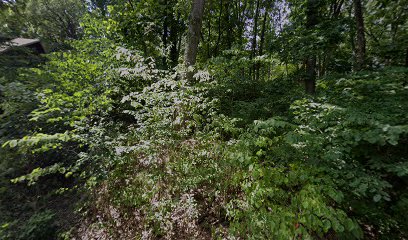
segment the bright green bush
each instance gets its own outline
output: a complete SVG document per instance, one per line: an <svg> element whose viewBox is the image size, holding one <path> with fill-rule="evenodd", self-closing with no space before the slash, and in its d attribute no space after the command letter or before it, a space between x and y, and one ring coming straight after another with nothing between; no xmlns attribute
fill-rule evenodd
<svg viewBox="0 0 408 240"><path fill-rule="evenodd" d="M256 121L252 129L242 136L238 144L232 149L231 158L233 164L238 164L241 170L235 174L235 181L244 193L243 197L233 200L229 203L228 214L232 221L232 229L243 237L253 239L284 239L300 237L304 239L312 239L318 237L325 237L335 234L339 236L359 238L362 233L356 221L349 217L339 206L343 199L343 195L332 180L325 173L321 166L314 166L304 159L304 154L298 150L296 144L290 143L297 126L280 119L270 119L265 121Z"/></svg>

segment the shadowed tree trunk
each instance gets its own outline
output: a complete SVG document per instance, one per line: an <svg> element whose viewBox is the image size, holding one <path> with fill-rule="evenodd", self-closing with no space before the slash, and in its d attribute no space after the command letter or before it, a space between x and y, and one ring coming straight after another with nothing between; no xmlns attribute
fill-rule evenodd
<svg viewBox="0 0 408 240"><path fill-rule="evenodd" d="M219 47L221 39L222 32L221 25L222 16L223 8L223 0L220 0L220 10L218 18L218 36L216 45L215 56L218 56L219 51Z"/></svg>
<svg viewBox="0 0 408 240"><path fill-rule="evenodd" d="M175 67L178 63L179 57L179 53L180 49L179 48L179 40L181 37L183 29L183 26L180 26L180 17L181 17L180 13L177 13L177 17L175 19L172 15L169 20L170 20L169 25L170 25L168 38L171 45L170 51L170 55L171 67Z"/></svg>
<svg viewBox="0 0 408 240"><path fill-rule="evenodd" d="M263 18L261 33L259 48L259 56L262 56L263 54L264 45L265 39L266 25L268 13L267 8L265 8L265 12ZM259 80L261 64L259 61L256 66L256 81L258 81Z"/></svg>
<svg viewBox="0 0 408 240"><path fill-rule="evenodd" d="M265 40L266 24L268 16L268 12L266 8L265 7L265 11L263 19L261 34L259 50L259 55L262 56L265 43L264 45Z"/></svg>
<svg viewBox="0 0 408 240"><path fill-rule="evenodd" d="M305 89L306 93L311 94L311 95L315 94L316 82L316 57L317 56L313 55L309 57L306 62L306 70Z"/></svg>
<svg viewBox="0 0 408 240"><path fill-rule="evenodd" d="M211 53L211 20L209 17L207 20L208 33L207 31L207 59L211 58L212 54ZM211 14L212 6L212 1L209 2L210 5L208 9Z"/></svg>
<svg viewBox="0 0 408 240"><path fill-rule="evenodd" d="M247 10L248 2L248 0L244 0L242 1L238 1L236 2L237 16L237 36L239 36L239 37L238 41L236 38L235 42L236 40L239 44L243 44L243 42L244 38L242 37L245 30L245 14Z"/></svg>
<svg viewBox="0 0 408 240"><path fill-rule="evenodd" d="M231 1L227 1L225 5L225 12L224 16L227 28L230 32L227 34L226 39L226 43L227 49L231 49L232 48L232 44L234 41L234 34L233 17L232 7Z"/></svg>
<svg viewBox="0 0 408 240"><path fill-rule="evenodd" d="M361 0L353 0L354 6L354 15L356 23L357 34L356 49L356 70L360 70L364 68L365 66L365 56L366 46L365 31L363 13L363 9Z"/></svg>
<svg viewBox="0 0 408 240"><path fill-rule="evenodd" d="M252 61L255 57L256 55L257 42L258 26L259 8L260 1L258 0L257 0L255 12L254 19L254 24L252 42L252 48L251 57ZM253 78L256 79L256 64L253 64L252 69Z"/></svg>
<svg viewBox="0 0 408 240"><path fill-rule="evenodd" d="M408 49L407 47L406 52L405 58L406 56L405 61L405 66L408 67Z"/></svg>
<svg viewBox="0 0 408 240"><path fill-rule="evenodd" d="M311 94L315 94L316 76L316 58L315 53L311 52L307 58L306 61L306 70L305 85L305 89L306 93ZM308 0L307 4L306 15L306 29L311 30L318 24L318 12L319 0Z"/></svg>
<svg viewBox="0 0 408 240"><path fill-rule="evenodd" d="M259 10L259 5L260 1L258 0L257 0L255 12L254 19L254 24L252 40L252 57L253 59L256 55L257 37L258 31L257 33L258 28L258 24Z"/></svg>
<svg viewBox="0 0 408 240"><path fill-rule="evenodd" d="M165 3L166 8L165 10L165 14L163 22L163 31L162 40L164 48L165 49L167 49L168 42L167 44L168 36L168 19L169 17L167 9L168 5L167 0L165 0L164 5ZM166 55L162 57L162 63L165 70L167 67L167 59Z"/></svg>
<svg viewBox="0 0 408 240"><path fill-rule="evenodd" d="M333 52L338 48L339 42L333 42L329 44L329 45L325 50L325 54L323 54L322 59L321 67L319 71L319 77L322 76L326 75L327 70L329 65L332 60L333 56ZM333 2L332 2L330 6L330 18L334 21L338 20L344 3L344 0L337 0Z"/></svg>
<svg viewBox="0 0 408 240"><path fill-rule="evenodd" d="M187 68L191 66L195 65L199 42L201 34L201 30L203 14L204 10L205 0L193 0L190 17L190 21L188 29L187 38L187 43L185 51L185 65ZM193 81L193 72L188 70L186 76L189 81Z"/></svg>

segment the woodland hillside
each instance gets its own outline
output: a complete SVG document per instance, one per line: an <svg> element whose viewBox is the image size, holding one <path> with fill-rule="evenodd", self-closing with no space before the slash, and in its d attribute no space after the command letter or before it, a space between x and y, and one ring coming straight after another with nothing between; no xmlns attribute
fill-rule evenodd
<svg viewBox="0 0 408 240"><path fill-rule="evenodd" d="M408 0L0 0L0 239L21 240L85 239L283 239L408 239ZM17 39L37 45L15 45Z"/></svg>

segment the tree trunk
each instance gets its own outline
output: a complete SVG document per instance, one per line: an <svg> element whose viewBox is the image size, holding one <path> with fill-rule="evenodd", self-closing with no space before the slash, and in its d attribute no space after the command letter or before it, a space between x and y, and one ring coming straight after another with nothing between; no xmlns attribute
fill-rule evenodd
<svg viewBox="0 0 408 240"><path fill-rule="evenodd" d="M353 55L353 63L355 66L356 60L356 54L355 37L355 32L356 34L355 28L355 24L353 24L350 20L349 25L350 30L349 35L349 39L351 48ZM353 8L351 5L348 9L348 16L351 20L353 16ZM354 68L354 66L351 67Z"/></svg>
<svg viewBox="0 0 408 240"><path fill-rule="evenodd" d="M364 68L365 66L365 58L366 46L365 31L363 13L363 9L361 0L353 0L354 4L354 15L356 23L357 32L356 51L356 70L360 70Z"/></svg>
<svg viewBox="0 0 408 240"><path fill-rule="evenodd" d="M201 34L201 30L203 14L204 10L205 0L193 0L191 12L190 17L190 21L188 29L187 38L187 43L185 51L185 65L187 68L191 66L195 65L198 49L199 42ZM189 81L193 81L193 72L187 70L187 74L186 76Z"/></svg>
<svg viewBox="0 0 408 240"><path fill-rule="evenodd" d="M225 13L227 14L224 14L225 18L225 22L227 23L227 28L230 32L227 34L226 39L226 43L227 49L231 49L232 48L232 44L234 40L234 27L232 23L232 18L234 18L230 15L233 14L231 10L231 2L229 1L227 1L225 5Z"/></svg>
<svg viewBox="0 0 408 240"><path fill-rule="evenodd" d="M333 53L337 48L338 50L338 45L340 41L336 41L329 44L327 48L325 49L324 53L325 53L321 58L322 62L321 63L321 67L319 73L319 77L322 76L326 75L326 73L328 69L328 67L332 60L333 55ZM330 7L331 10L330 13L332 21L336 21L340 19L339 18L344 2L344 0L339 0L333 2Z"/></svg>
<svg viewBox="0 0 408 240"><path fill-rule="evenodd" d="M252 51L251 56L253 59L256 55L257 37L258 24L259 10L259 0L257 0L255 13L254 18L254 25L253 32L252 45L251 43Z"/></svg>
<svg viewBox="0 0 408 240"><path fill-rule="evenodd" d="M408 67L408 48L406 49L405 62L405 67Z"/></svg>
<svg viewBox="0 0 408 240"><path fill-rule="evenodd" d="M244 39L243 35L245 30L245 21L246 17L245 14L247 11L248 0L243 0L241 6L241 1L237 1L237 5L236 7L238 12L237 13L237 32L238 40L237 40L240 45L243 44L243 39Z"/></svg>
<svg viewBox="0 0 408 240"><path fill-rule="evenodd" d="M306 60L306 69L305 86L305 92L312 95L315 94L316 70L316 58L315 53L309 53L309 55ZM308 0L307 4L306 15L307 16L306 23L306 29L311 30L318 24L318 10L319 0Z"/></svg>
<svg viewBox="0 0 408 240"><path fill-rule="evenodd" d="M168 45L167 41L168 37L168 18L169 18L167 10L167 0L165 1L165 5L166 7L165 14L163 24L163 31L162 40L164 49L167 50L167 45ZM165 70L167 67L167 57L166 53L162 58L162 63Z"/></svg>
<svg viewBox="0 0 408 240"><path fill-rule="evenodd" d="M223 0L220 0L220 10L218 18L218 36L216 46L215 56L218 56L219 50L219 46L220 44L222 31L221 26L222 15L223 7Z"/></svg>
<svg viewBox="0 0 408 240"><path fill-rule="evenodd" d="M171 19L170 28L170 32L169 39L171 43L170 56L171 66L174 67L177 65L179 56L179 50L178 46L179 32L180 31L179 27L180 13L178 13L177 18L177 19L172 18L174 17L169 18Z"/></svg>
<svg viewBox="0 0 408 240"><path fill-rule="evenodd" d="M257 33L258 27L259 7L260 0L257 0L255 12L254 21L253 35L252 42L252 46L251 58L252 60L255 58L256 54L257 41L257 37L258 31ZM253 64L252 69L253 78L256 79L256 64Z"/></svg>
<svg viewBox="0 0 408 240"><path fill-rule="evenodd" d="M260 42L259 51L259 55L262 56L263 54L264 45L265 39L266 25L268 13L267 15L267 9L265 9L265 10L262 26Z"/></svg>
<svg viewBox="0 0 408 240"><path fill-rule="evenodd" d="M211 20L209 17L207 20L208 29L207 40L207 59L210 59L211 57ZM211 13L212 5L212 1L210 1L209 13L210 11Z"/></svg>
<svg viewBox="0 0 408 240"><path fill-rule="evenodd" d="M306 73L307 77L305 83L305 87L306 93L313 95L315 94L316 76L316 56L313 55L307 59L306 66Z"/></svg>
<svg viewBox="0 0 408 240"><path fill-rule="evenodd" d="M259 56L261 56L263 55L263 51L265 39L266 25L268 12L266 8L265 11L262 24L261 35L259 47ZM257 63L256 66L256 81L260 80L259 79L260 73L261 63Z"/></svg>

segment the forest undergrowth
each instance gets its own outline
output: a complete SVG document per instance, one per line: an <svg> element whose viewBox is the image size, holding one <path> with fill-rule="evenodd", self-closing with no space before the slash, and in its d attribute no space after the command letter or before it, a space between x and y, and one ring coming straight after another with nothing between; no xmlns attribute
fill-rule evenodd
<svg viewBox="0 0 408 240"><path fill-rule="evenodd" d="M83 239L330 239L407 239L408 187L408 57L407 49L408 27L407 1L315 0L247 0L213 1L194 0L138 1L110 0L29 0L0 2L0 239L24 240ZM38 45L40 52L29 45L12 47L11 41L22 37Z"/></svg>

